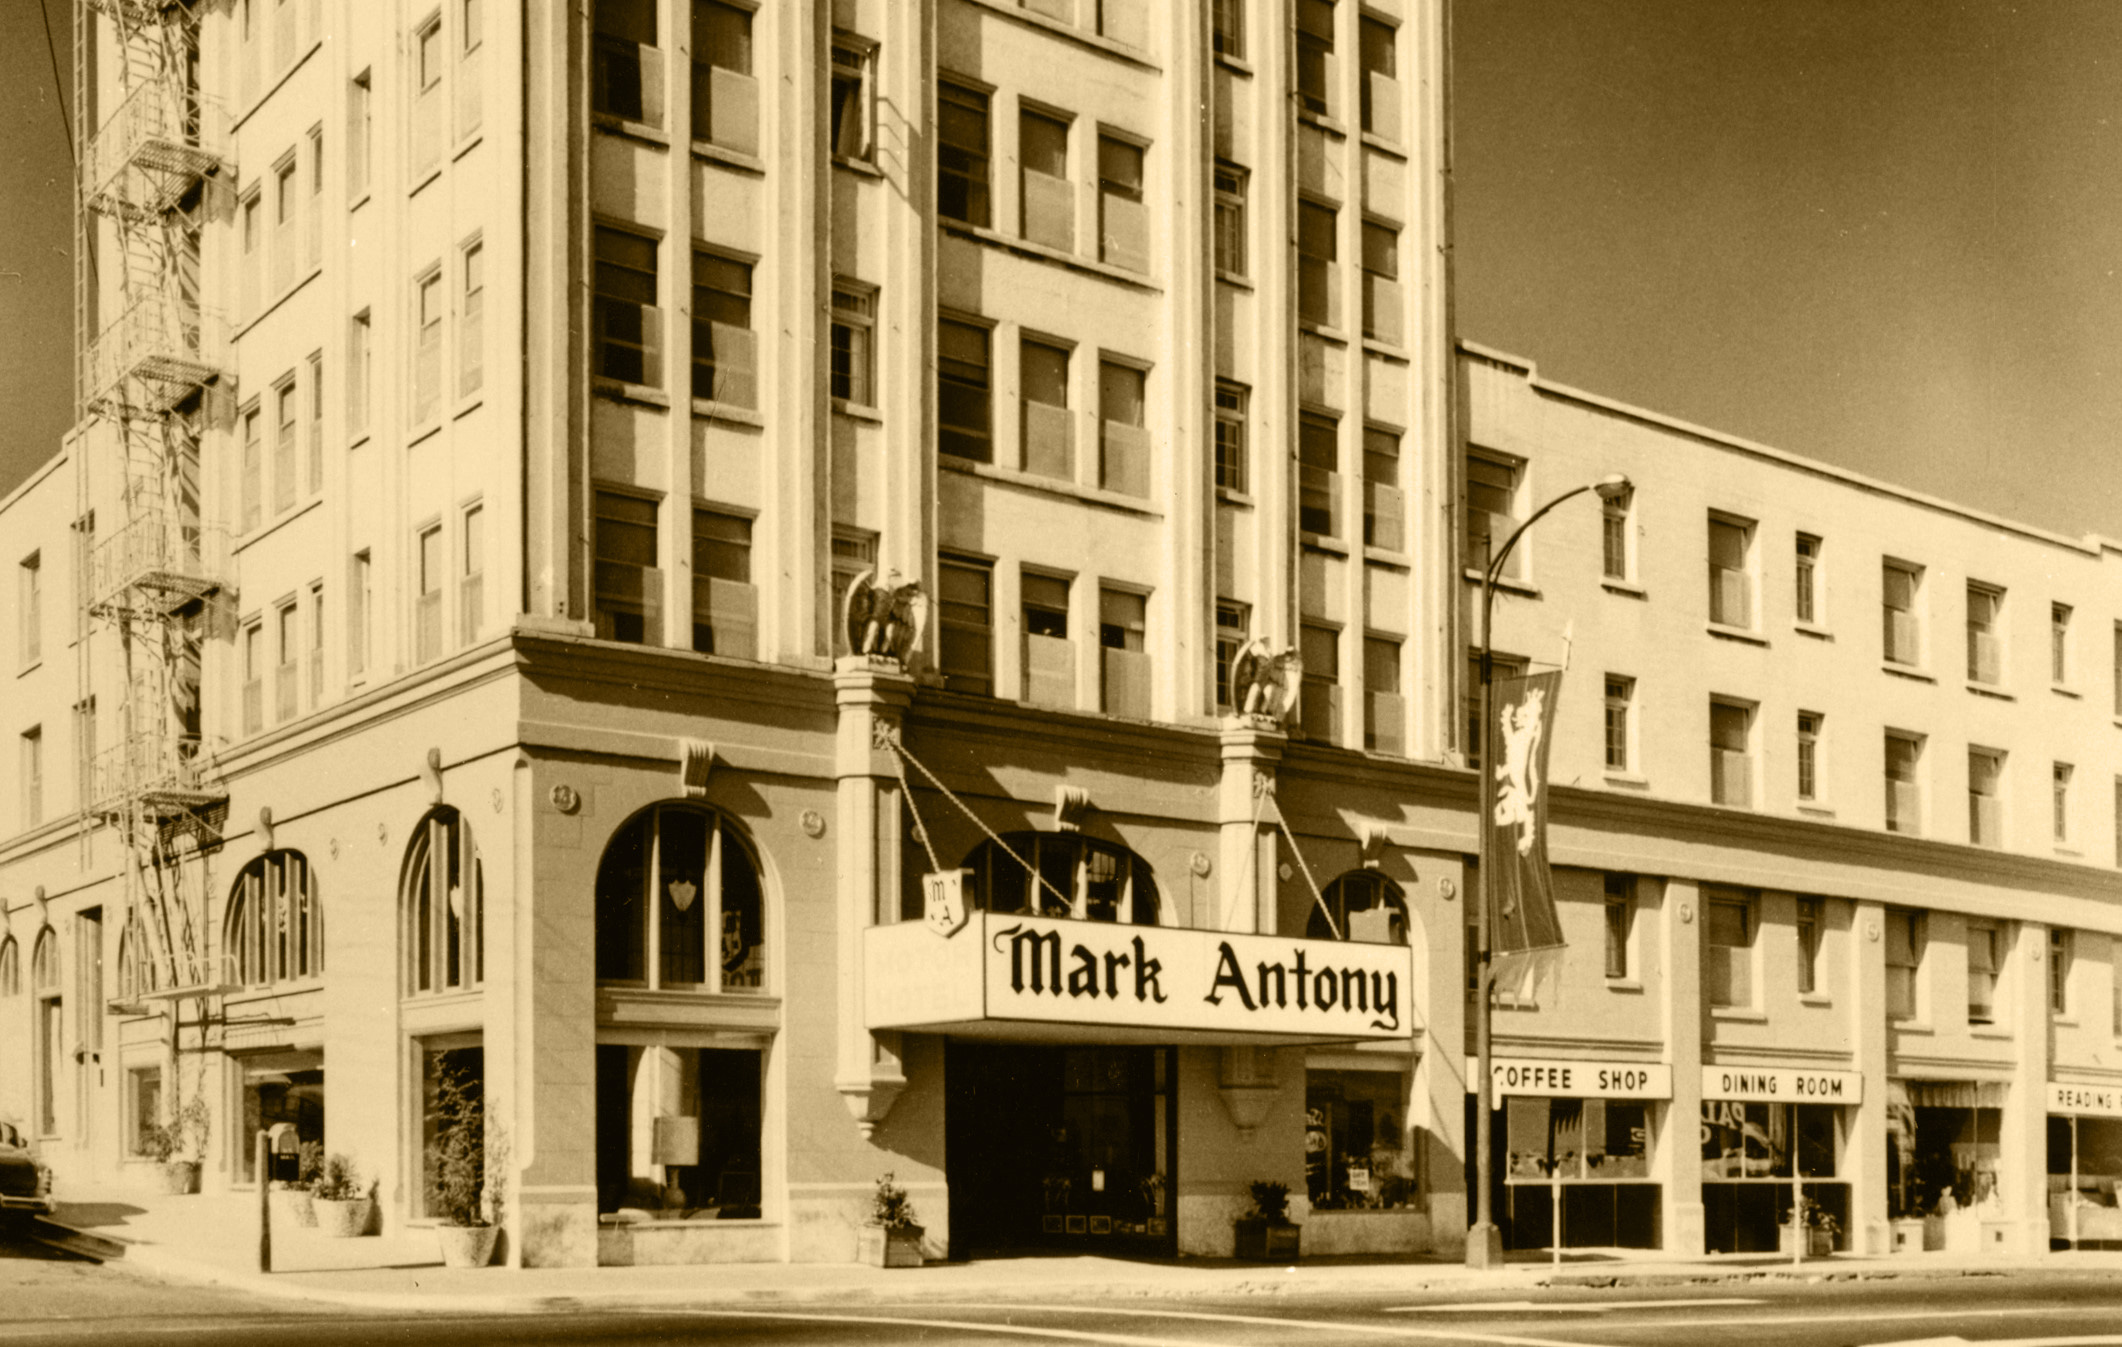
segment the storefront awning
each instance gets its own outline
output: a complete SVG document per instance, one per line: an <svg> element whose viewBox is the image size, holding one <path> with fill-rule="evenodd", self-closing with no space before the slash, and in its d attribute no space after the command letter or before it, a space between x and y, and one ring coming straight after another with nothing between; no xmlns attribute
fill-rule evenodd
<svg viewBox="0 0 2122 1347"><path fill-rule="evenodd" d="M1412 954L1407 947L973 912L961 929L946 937L924 922L874 927L864 933L866 1024L871 1029L912 1030L1021 1041L1272 1044L1410 1040L1413 1033Z"/></svg>

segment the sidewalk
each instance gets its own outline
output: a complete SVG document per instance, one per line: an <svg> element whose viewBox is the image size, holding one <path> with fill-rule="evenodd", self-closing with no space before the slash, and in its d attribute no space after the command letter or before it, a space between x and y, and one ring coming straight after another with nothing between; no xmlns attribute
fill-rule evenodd
<svg viewBox="0 0 2122 1347"><path fill-rule="evenodd" d="M256 1272L257 1231L254 1193L179 1196L133 1193L84 1193L60 1206L58 1221L129 1245L121 1266L174 1279L213 1282L261 1295L362 1309L528 1313L600 1306L651 1307L820 1303L863 1305L1028 1299L1357 1295L1481 1295L1551 1288L1991 1276L2017 1272L2111 1276L2122 1273L2122 1253L2071 1253L2028 1258L1966 1257L1938 1253L1884 1257L1846 1255L1794 1265L1786 1258L1735 1254L1683 1261L1647 1251L1578 1252L1560 1266L1535 1255L1497 1272L1475 1272L1457 1262L1414 1257L1313 1260L1288 1268L1214 1259L1138 1260L1096 1256L999 1259L891 1271L850 1264L738 1264L609 1268L455 1270L442 1268L431 1232L419 1228L390 1238L326 1239L309 1229L273 1227L275 1273Z"/></svg>

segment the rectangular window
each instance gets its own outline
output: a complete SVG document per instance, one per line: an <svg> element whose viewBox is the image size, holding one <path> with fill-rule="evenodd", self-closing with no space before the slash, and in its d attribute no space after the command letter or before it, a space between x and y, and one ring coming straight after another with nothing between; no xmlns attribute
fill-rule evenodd
<svg viewBox="0 0 2122 1347"><path fill-rule="evenodd" d="M1338 258L1337 213L1332 207L1303 199L1298 206L1298 314L1300 321L1328 328L1339 328L1339 294L1335 279L1335 264Z"/></svg>
<svg viewBox="0 0 2122 1347"><path fill-rule="evenodd" d="M127 1157L144 1158L153 1155L154 1140L162 1119L162 1075L160 1067L134 1067L127 1071L128 1092L125 1140ZM149 957L143 950L134 955L145 967ZM146 983L149 975L142 973L142 982Z"/></svg>
<svg viewBox="0 0 2122 1347"><path fill-rule="evenodd" d="M1883 644L1884 660L1908 666L1918 666L1921 662L1920 640L1921 634L1916 607L1920 589L1920 574L1912 568L1891 562L1882 564Z"/></svg>
<svg viewBox="0 0 2122 1347"><path fill-rule="evenodd" d="M595 1049L595 1092L595 1138L598 1208L604 1214L647 1207L663 1220L758 1219L762 1214L762 1153L765 1054L759 1050L599 1043ZM656 1118L685 1118L698 1124L680 1131L645 1126Z"/></svg>
<svg viewBox="0 0 2122 1347"><path fill-rule="evenodd" d="M1145 647L1147 595L1135 591L1106 587L1100 589L1100 636L1104 712L1146 720L1151 715L1151 658Z"/></svg>
<svg viewBox="0 0 2122 1347"><path fill-rule="evenodd" d="M369 71L365 69L353 78L349 87L347 156L348 160L348 198L350 203L357 203L368 195L372 138L372 79Z"/></svg>
<svg viewBox="0 0 2122 1347"><path fill-rule="evenodd" d="M1019 371L1022 418L1022 461L1025 472L1062 480L1072 480L1075 474L1073 454L1073 419L1068 406L1070 350L1050 342L1027 338L1020 344Z"/></svg>
<svg viewBox="0 0 2122 1347"><path fill-rule="evenodd" d="M319 352L311 355L308 361L308 415L307 476L308 490L312 495L321 490L323 481L324 447L323 441L324 399L323 354Z"/></svg>
<svg viewBox="0 0 2122 1347"><path fill-rule="evenodd" d="M297 206L297 166L292 150L287 157L274 166L272 190L273 226L272 244L272 293L276 295L287 289L295 278L297 258L296 220Z"/></svg>
<svg viewBox="0 0 2122 1347"><path fill-rule="evenodd" d="M1630 875L1608 873L1604 878L1605 956L1605 976L1610 979L1626 979L1631 976L1629 955L1633 918L1633 879Z"/></svg>
<svg viewBox="0 0 2122 1347"><path fill-rule="evenodd" d="M1921 794L1918 774L1921 754L1921 739L1889 731L1885 737L1886 827L1888 831L1914 835L1921 832Z"/></svg>
<svg viewBox="0 0 2122 1347"><path fill-rule="evenodd" d="M1301 532L1327 538L1338 537L1338 508L1341 492L1339 468L1339 428L1336 420L1324 414L1305 412L1300 415L1299 454L1299 527Z"/></svg>
<svg viewBox="0 0 2122 1347"><path fill-rule="evenodd" d="M1474 652L1469 659L1463 711L1466 727L1467 760L1470 767L1479 767L1485 733L1481 716L1481 671L1479 654ZM1523 658L1501 655L1491 655L1491 678L1496 683L1523 676L1527 666Z"/></svg>
<svg viewBox="0 0 2122 1347"><path fill-rule="evenodd" d="M1296 89L1300 108L1315 114L1330 115L1334 65L1334 0L1296 0Z"/></svg>
<svg viewBox="0 0 2122 1347"><path fill-rule="evenodd" d="M1364 748L1368 751L1403 756L1406 751L1406 711L1401 689L1401 664L1402 642L1398 637L1366 636L1363 641L1365 692Z"/></svg>
<svg viewBox="0 0 2122 1347"><path fill-rule="evenodd" d="M25 731L21 736L22 825L25 830L37 826L42 820L43 757L41 725Z"/></svg>
<svg viewBox="0 0 2122 1347"><path fill-rule="evenodd" d="M1139 144L1111 136L1100 136L1098 144L1100 227L1100 260L1132 272L1147 273L1150 268L1149 220L1144 193L1146 150Z"/></svg>
<svg viewBox="0 0 2122 1347"><path fill-rule="evenodd" d="M273 459L273 504L276 515L292 508L297 498L297 454L298 393L294 379L290 376L274 388L275 432Z"/></svg>
<svg viewBox="0 0 2122 1347"><path fill-rule="evenodd" d="M657 240L630 231L601 225L594 230L593 373L598 377L635 385L660 386L660 311L657 306L658 272Z"/></svg>
<svg viewBox="0 0 2122 1347"><path fill-rule="evenodd" d="M1818 971L1822 930L1822 899L1801 897L1796 900L1795 928L1797 951L1796 977L1798 993L1811 996L1818 991Z"/></svg>
<svg viewBox="0 0 2122 1347"><path fill-rule="evenodd" d="M1602 574L1609 579L1628 581L1631 577L1631 547L1633 494L1631 490L1611 498L1601 498L1602 521Z"/></svg>
<svg viewBox="0 0 2122 1347"><path fill-rule="evenodd" d="M1491 563L1490 548L1503 546L1518 526L1518 502L1522 473L1522 463L1469 449L1465 461L1467 514L1466 518L1464 567L1479 573ZM1514 548L1498 575L1515 579L1524 576L1526 552Z"/></svg>
<svg viewBox="0 0 2122 1347"><path fill-rule="evenodd" d="M241 485L240 492L242 531L248 532L257 528L263 520L264 459L262 411L254 404L243 415L243 439L241 455Z"/></svg>
<svg viewBox="0 0 2122 1347"><path fill-rule="evenodd" d="M760 92L753 66L752 11L715 0L694 0L693 138L739 154L756 155L759 151Z"/></svg>
<svg viewBox="0 0 2122 1347"><path fill-rule="evenodd" d="M980 462L993 462L990 332L986 326L947 318L938 319L938 399L939 453Z"/></svg>
<svg viewBox="0 0 2122 1347"><path fill-rule="evenodd" d="M986 695L993 693L992 566L986 562L946 556L939 558L939 601L940 667L948 689Z"/></svg>
<svg viewBox="0 0 2122 1347"><path fill-rule="evenodd" d="M371 657L372 567L370 552L365 549L354 553L350 570L348 593L348 673L351 680L366 672Z"/></svg>
<svg viewBox="0 0 2122 1347"><path fill-rule="evenodd" d="M2069 638L2072 609L2069 604L2051 603L2051 638L2050 645L2051 667L2051 682L2059 686L2068 684L2070 680Z"/></svg>
<svg viewBox="0 0 2122 1347"><path fill-rule="evenodd" d="M1020 579L1020 609L1024 646L1024 701L1036 705L1071 708L1075 705L1075 653L1069 637L1069 579L1026 571Z"/></svg>
<svg viewBox="0 0 2122 1347"><path fill-rule="evenodd" d="M745 408L758 407L758 359L756 335L752 328L753 264L718 254L694 251L693 325L694 339L692 396Z"/></svg>
<svg viewBox="0 0 2122 1347"><path fill-rule="evenodd" d="M434 524L419 531L416 538L415 662L425 664L439 658L443 652L443 619L444 585L446 573L444 533L441 524Z"/></svg>
<svg viewBox="0 0 2122 1347"><path fill-rule="evenodd" d="M311 129L308 135L310 173L309 180L305 258L307 267L314 269L321 263L322 201L324 174L323 130L320 126Z"/></svg>
<svg viewBox="0 0 2122 1347"><path fill-rule="evenodd" d="M2003 846L2000 785L2002 780L2003 755L1990 749L1970 748L1968 753L1969 841L1976 846L1998 847Z"/></svg>
<svg viewBox="0 0 2122 1347"><path fill-rule="evenodd" d="M1993 686L2001 681L2001 666L2003 654L2003 625L2001 619L2002 592L1988 586L1969 584L1966 594L1967 677L1972 682Z"/></svg>
<svg viewBox="0 0 2122 1347"><path fill-rule="evenodd" d="M21 665L27 667L41 662L41 601L42 593L41 552L31 554L20 562L18 581Z"/></svg>
<svg viewBox="0 0 2122 1347"><path fill-rule="evenodd" d="M1746 705L1713 700L1710 705L1712 799L1714 803L1740 808L1751 808L1753 767L1750 749L1753 709Z"/></svg>
<svg viewBox="0 0 2122 1347"><path fill-rule="evenodd" d="M243 628L241 634L241 687L243 732L247 735L259 734L264 727L264 692L266 661L264 625L254 620Z"/></svg>
<svg viewBox="0 0 2122 1347"><path fill-rule="evenodd" d="M1230 679L1233 664L1249 639L1249 606L1228 600L1218 600L1216 612L1215 653L1216 665L1216 706L1223 712L1234 712L1240 710L1233 701ZM2118 785L2118 800L2122 800L2122 785Z"/></svg>
<svg viewBox="0 0 2122 1347"><path fill-rule="evenodd" d="M325 651L326 613L322 581L312 584L310 591L309 643L308 648L308 680L312 707L323 705L326 699L324 660Z"/></svg>
<svg viewBox="0 0 2122 1347"><path fill-rule="evenodd" d="M1362 66L1361 111L1361 129L1392 141L1401 140L1400 91L1396 76L1396 48L1397 30L1391 25L1365 16L1359 23L1359 58Z"/></svg>
<svg viewBox="0 0 2122 1347"><path fill-rule="evenodd" d="M1242 60L1245 55L1244 15L1246 0L1212 0L1212 48L1215 53Z"/></svg>
<svg viewBox="0 0 2122 1347"><path fill-rule="evenodd" d="M1300 711L1301 731L1307 739L1332 744L1341 742L1341 690L1339 684L1340 631L1330 626L1306 622L1300 628L1300 652L1303 668Z"/></svg>
<svg viewBox="0 0 2122 1347"><path fill-rule="evenodd" d="M467 647L477 641L485 614L483 579L485 554L483 505L472 505L461 515L461 555L458 579L458 645Z"/></svg>
<svg viewBox="0 0 2122 1347"><path fill-rule="evenodd" d="M864 407L877 405L874 389L874 350L876 291L858 282L837 278L832 292L831 339L831 396L843 402Z"/></svg>
<svg viewBox="0 0 2122 1347"><path fill-rule="evenodd" d="M1635 679L1608 674L1604 681L1604 718L1605 762L1608 771L1625 772L1631 771L1632 707Z"/></svg>
<svg viewBox="0 0 2122 1347"><path fill-rule="evenodd" d="M92 614L91 607L96 600L94 559L96 554L95 515L92 509L76 519L73 525L73 581L75 636L77 640L85 638L89 632Z"/></svg>
<svg viewBox="0 0 2122 1347"><path fill-rule="evenodd" d="M1818 569L1821 541L1817 536L1800 533L1795 538L1795 582L1794 609L1795 619L1798 623L1810 625L1818 624Z"/></svg>
<svg viewBox="0 0 2122 1347"><path fill-rule="evenodd" d="M241 312L247 316L255 316L260 310L262 284L261 271L264 256L261 249L262 199L255 185L241 203Z"/></svg>
<svg viewBox="0 0 2122 1347"><path fill-rule="evenodd" d="M1885 912L1885 945L1884 956L1888 1017L1892 1020L1912 1020L1917 1018L1919 1006L1919 982L1926 941L1922 914L1909 909L1891 908Z"/></svg>
<svg viewBox="0 0 2122 1347"><path fill-rule="evenodd" d="M482 87L479 66L479 49L483 42L483 0L459 0L459 63L456 108L456 135L460 140L475 133L483 120Z"/></svg>
<svg viewBox="0 0 2122 1347"><path fill-rule="evenodd" d="M942 80L938 85L938 214L982 229L991 226L989 97L986 93Z"/></svg>
<svg viewBox="0 0 2122 1347"><path fill-rule="evenodd" d="M594 556L595 624L597 637L626 643L660 645L663 639L661 617L662 573L658 567L658 503L653 499L612 491L595 492Z"/></svg>
<svg viewBox="0 0 2122 1347"><path fill-rule="evenodd" d="M77 772L77 808L86 811L96 803L97 725L95 698L92 696L74 704L74 718Z"/></svg>
<svg viewBox="0 0 2122 1347"><path fill-rule="evenodd" d="M1704 895L1706 946L1702 977L1705 994L1711 1006L1745 1008L1753 1006L1751 983L1755 929L1755 907L1751 896L1709 889Z"/></svg>
<svg viewBox="0 0 2122 1347"><path fill-rule="evenodd" d="M1220 379L1216 387L1215 456L1214 471L1216 487L1243 494L1248 488L1247 424L1249 389L1244 385Z"/></svg>
<svg viewBox="0 0 2122 1347"><path fill-rule="evenodd" d="M1247 175L1244 169L1218 162L1214 171L1214 266L1219 274L1243 279L1248 273L1247 222L1246 199Z"/></svg>
<svg viewBox="0 0 2122 1347"><path fill-rule="evenodd" d="M301 649L298 605L291 601L275 609L274 634L277 657L275 672L275 723L285 723L297 717L300 701L299 680Z"/></svg>
<svg viewBox="0 0 2122 1347"><path fill-rule="evenodd" d="M1708 521L1708 566L1710 622L1746 630L1753 627L1751 556L1753 523L1711 515Z"/></svg>
<svg viewBox="0 0 2122 1347"><path fill-rule="evenodd" d="M1146 424L1146 371L1137 366L1104 360L1100 365L1100 411L1102 434L1099 485L1108 491L1144 499L1150 495L1151 465L1151 440Z"/></svg>
<svg viewBox="0 0 2122 1347"><path fill-rule="evenodd" d="M2112 636L2112 680L2113 714L2118 717L2122 717L2122 621L2114 625Z"/></svg>
<svg viewBox="0 0 2122 1347"><path fill-rule="evenodd" d="M662 57L658 48L657 0L595 0L591 80L591 104L593 111L623 120L659 126L663 123Z"/></svg>
<svg viewBox="0 0 2122 1347"><path fill-rule="evenodd" d="M873 162L875 150L874 119L875 48L837 35L832 47L831 94L831 144L835 159L864 163Z"/></svg>
<svg viewBox="0 0 2122 1347"><path fill-rule="evenodd" d="M1399 232L1397 227L1367 219L1362 225L1363 313L1363 332L1366 337L1396 345L1402 342L1404 334L1404 304L1399 279Z"/></svg>
<svg viewBox="0 0 2122 1347"><path fill-rule="evenodd" d="M1800 711L1797 717L1797 798L1801 801L1817 801L1820 797L1820 753L1823 723L1821 713Z"/></svg>
<svg viewBox="0 0 2122 1347"><path fill-rule="evenodd" d="M364 310L354 315L350 326L347 379L348 431L351 438L358 440L367 434L370 413L372 349L372 328L370 312Z"/></svg>
<svg viewBox="0 0 2122 1347"><path fill-rule="evenodd" d="M440 17L436 16L416 30L414 41L415 96L412 112L412 171L417 180L439 167L447 122L447 113L441 91L445 57Z"/></svg>
<svg viewBox="0 0 2122 1347"><path fill-rule="evenodd" d="M476 392L483 386L483 332L484 276L483 242L473 242L461 251L461 279L462 289L459 318L458 369L458 397L466 397Z"/></svg>
<svg viewBox="0 0 2122 1347"><path fill-rule="evenodd" d="M692 649L700 652L746 659L758 659L758 604L752 564L753 520L746 516L695 506L693 513L693 590Z"/></svg>
<svg viewBox="0 0 2122 1347"><path fill-rule="evenodd" d="M2050 927L2048 934L2048 998L2050 1012L2063 1017L2069 1013L2069 991L2074 951L2071 931L2058 927Z"/></svg>
<svg viewBox="0 0 2122 1347"><path fill-rule="evenodd" d="M2053 840L2058 847L2066 845L2071 841L2070 810L2070 786L2074 770L2071 764L2056 761L2052 766L2052 810Z"/></svg>
<svg viewBox="0 0 2122 1347"><path fill-rule="evenodd" d="M1404 496L1400 483L1400 434L1374 425L1364 428L1363 450L1364 545L1392 552L1403 552L1405 548L1405 511Z"/></svg>
<svg viewBox="0 0 2122 1347"><path fill-rule="evenodd" d="M1966 925L1967 970L1968 974L1967 1015L1969 1024L1990 1024L1995 1020L1998 977L2004 961L2004 932L1996 922L1969 918Z"/></svg>
<svg viewBox="0 0 2122 1347"><path fill-rule="evenodd" d="M440 409L442 385L442 324L445 305L441 273L437 269L416 280L414 375L413 382L413 424L420 425L435 417Z"/></svg>
<svg viewBox="0 0 2122 1347"><path fill-rule="evenodd" d="M1021 234L1029 241L1063 251L1073 251L1075 238L1076 191L1068 175L1070 125L1059 117L1027 109L1021 113L1019 130Z"/></svg>

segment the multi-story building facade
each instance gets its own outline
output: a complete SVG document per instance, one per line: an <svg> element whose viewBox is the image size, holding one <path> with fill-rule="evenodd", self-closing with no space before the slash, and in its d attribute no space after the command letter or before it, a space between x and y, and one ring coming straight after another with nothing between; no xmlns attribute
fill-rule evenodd
<svg viewBox="0 0 2122 1347"><path fill-rule="evenodd" d="M251 1133L282 1121L378 1178L386 1226L419 1223L432 1082L449 1067L478 1077L496 1137L509 1259L532 1264L847 1258L877 1174L909 1186L936 1254L1040 1245L1220 1254L1257 1178L1291 1185L1311 1252L1456 1248L1466 1227L1465 902L1473 883L1466 554L1556 490L1624 470L1635 495L1543 523L1508 578L1497 648L1571 668L1555 749L1553 853L1573 957L1560 985L1500 1011L1504 1207L1512 1240L1725 1248L1770 1238L1792 1165L1862 1241L1953 1186L2012 1242L2046 1229L2047 1091L2096 1099L2110 1078L2108 816L2105 552L1548 386L1446 336L1441 7L1433 3L653 0L377 8L306 1L174 7L83 2L84 232L109 256L143 232L177 246L84 282L82 428L0 511L14 557L20 829L0 844L0 1109L29 1124L68 1184L144 1178L143 1125L203 1099L207 1185L251 1184ZM1945 630L1967 564L1970 678ZM2089 1120L2065 1149L2095 1175L2112 1149ZM1816 1084L1842 1105L1789 1113L1787 1090ZM184 316L136 337L143 294ZM1557 1080L1608 1066L1612 1097ZM1964 746L1972 828L1956 829Z"/></svg>

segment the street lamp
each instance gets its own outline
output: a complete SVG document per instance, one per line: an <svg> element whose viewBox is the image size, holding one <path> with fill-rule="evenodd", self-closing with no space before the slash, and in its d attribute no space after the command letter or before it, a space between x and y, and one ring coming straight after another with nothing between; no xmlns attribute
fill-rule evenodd
<svg viewBox="0 0 2122 1347"><path fill-rule="evenodd" d="M1562 493L1538 508L1495 549L1493 542L1482 577L1482 610L1479 663L1482 764L1479 773L1479 816L1476 830L1479 889L1476 928L1476 1066L1478 1075L1475 1149L1476 1221L1467 1236L1466 1265L1475 1269L1497 1268L1503 1265L1502 1236L1494 1218L1491 1183L1493 1088L1491 1066L1493 1015L1492 957L1494 869L1487 845L1489 826L1494 807L1494 777L1488 766L1494 753L1492 621L1496 577L1516 544L1531 526L1564 501L1591 490L1603 501L1619 500L1633 489L1628 477L1613 473L1596 482Z"/></svg>

